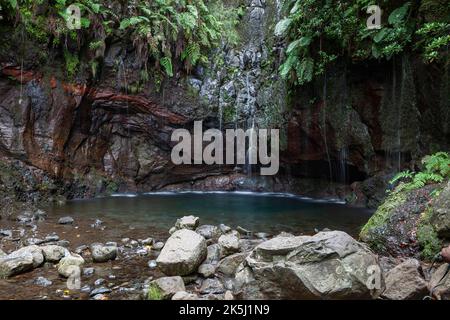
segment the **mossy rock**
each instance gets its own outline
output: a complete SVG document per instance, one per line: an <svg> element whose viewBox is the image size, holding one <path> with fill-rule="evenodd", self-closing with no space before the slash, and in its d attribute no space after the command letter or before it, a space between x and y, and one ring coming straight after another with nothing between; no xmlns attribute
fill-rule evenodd
<svg viewBox="0 0 450 320"><path fill-rule="evenodd" d="M430 222L430 212L432 204L433 192L437 186L435 185L429 185L420 189L408 191L395 191L390 194L382 205L377 210L362 229L360 233L360 239L368 244L376 252L387 255L400 256L406 256L431 260L441 247L441 242L438 238L434 228Z"/></svg>

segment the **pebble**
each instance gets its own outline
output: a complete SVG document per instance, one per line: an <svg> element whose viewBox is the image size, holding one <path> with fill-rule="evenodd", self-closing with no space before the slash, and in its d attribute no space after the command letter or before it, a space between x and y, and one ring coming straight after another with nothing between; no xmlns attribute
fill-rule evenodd
<svg viewBox="0 0 450 320"><path fill-rule="evenodd" d="M157 267L157 263L156 260L151 260L148 262L148 266L152 269L156 268Z"/></svg>
<svg viewBox="0 0 450 320"><path fill-rule="evenodd" d="M0 232L0 236L5 237L9 237L11 238L13 234L12 231L13 230L9 230L1 229Z"/></svg>
<svg viewBox="0 0 450 320"><path fill-rule="evenodd" d="M159 250L158 251L162 249L164 247L164 243L162 242L157 242L153 245L153 249L155 250Z"/></svg>
<svg viewBox="0 0 450 320"><path fill-rule="evenodd" d="M49 235L45 237L45 242L59 241L57 240L59 240L59 236L55 234L51 234L53 235Z"/></svg>
<svg viewBox="0 0 450 320"><path fill-rule="evenodd" d="M66 225L71 224L73 224L74 220L72 217L68 216L67 217L63 217L58 220L58 224Z"/></svg>
<svg viewBox="0 0 450 320"><path fill-rule="evenodd" d="M223 224L221 224L220 223L219 228L221 231L221 232L225 234L226 233L230 232L232 229L230 227Z"/></svg>
<svg viewBox="0 0 450 320"><path fill-rule="evenodd" d="M149 237L149 238L142 240L141 239L141 244L144 245L152 245L154 240L152 239L154 238Z"/></svg>
<svg viewBox="0 0 450 320"><path fill-rule="evenodd" d="M96 219L94 223L92 224L91 225L92 228L102 228L103 221L99 219Z"/></svg>
<svg viewBox="0 0 450 320"><path fill-rule="evenodd" d="M111 289L104 287L100 287L95 289L90 292L90 296L92 297L97 295L100 294L110 293L111 291Z"/></svg>
<svg viewBox="0 0 450 320"><path fill-rule="evenodd" d="M75 253L80 254L84 251L88 249L88 246L86 245L82 245L80 246L75 249Z"/></svg>
<svg viewBox="0 0 450 320"><path fill-rule="evenodd" d="M42 277L41 276L36 279L35 279L34 283L37 285L44 287L48 287L48 286L52 285L52 281L51 281L47 279L48 278Z"/></svg>
<svg viewBox="0 0 450 320"><path fill-rule="evenodd" d="M147 255L148 254L148 250L145 248L141 248L137 250L136 249L136 254L143 256Z"/></svg>
<svg viewBox="0 0 450 320"><path fill-rule="evenodd" d="M94 300L107 300L106 296L103 294L97 294L91 298Z"/></svg>
<svg viewBox="0 0 450 320"><path fill-rule="evenodd" d="M80 290L81 292L86 293L92 292L91 291L91 287L88 285L83 286Z"/></svg>
<svg viewBox="0 0 450 320"><path fill-rule="evenodd" d="M95 286L100 286L105 283L105 279L101 278L97 279L94 283Z"/></svg>
<svg viewBox="0 0 450 320"><path fill-rule="evenodd" d="M92 267L87 267L89 268L84 268L83 271L83 275L89 277L87 276L91 276L95 273L95 269Z"/></svg>

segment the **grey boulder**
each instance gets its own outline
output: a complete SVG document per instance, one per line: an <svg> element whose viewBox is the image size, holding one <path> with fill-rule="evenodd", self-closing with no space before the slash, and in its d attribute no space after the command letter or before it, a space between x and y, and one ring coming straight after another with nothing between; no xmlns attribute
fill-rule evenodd
<svg viewBox="0 0 450 320"><path fill-rule="evenodd" d="M161 271L168 275L182 275L180 276L188 275L196 271L198 267L206 257L207 253L206 240L200 235L193 231L185 229L181 229L173 233L169 239L168 239L156 261Z"/></svg>
<svg viewBox="0 0 450 320"><path fill-rule="evenodd" d="M382 290L384 285L383 275L376 256L363 244L358 242L344 232L336 231L320 232L313 236L277 237L258 245L238 268L235 278L235 291L241 298L248 299L365 299L378 297Z"/></svg>
<svg viewBox="0 0 450 320"><path fill-rule="evenodd" d="M392 269L386 274L385 283L386 288L381 297L391 300L404 300L421 299L428 294L427 283L422 276L420 272L421 268L419 261L415 259L408 259Z"/></svg>
<svg viewBox="0 0 450 320"><path fill-rule="evenodd" d="M100 243L95 243L90 246L90 248L92 256L94 262L106 262L110 260L115 260L117 256L117 246L113 245L104 245Z"/></svg>

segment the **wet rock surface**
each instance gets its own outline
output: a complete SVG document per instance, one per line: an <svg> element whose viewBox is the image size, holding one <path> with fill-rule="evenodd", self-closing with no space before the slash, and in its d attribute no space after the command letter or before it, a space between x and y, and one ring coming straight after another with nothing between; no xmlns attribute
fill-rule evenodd
<svg viewBox="0 0 450 320"><path fill-rule="evenodd" d="M419 261L412 259L408 259L391 270L386 274L385 283L386 288L382 295L382 297L392 300L422 300L428 293L427 283L424 278L423 273Z"/></svg>
<svg viewBox="0 0 450 320"><path fill-rule="evenodd" d="M175 231L167 241L156 261L161 270L168 275L187 275L195 271L207 255L206 240L201 236L195 232L187 229L183 229L181 230Z"/></svg>
<svg viewBox="0 0 450 320"><path fill-rule="evenodd" d="M367 285L369 280L367 271L371 267L380 269L377 258L366 246L356 241L345 233L337 231L321 232L314 236L286 237L276 237L257 246L241 266L236 275L236 291L242 298L255 299L306 299L319 298L340 299L363 298L368 299L376 297L381 293L382 289L371 291ZM380 284L383 284L383 276L380 272Z"/></svg>

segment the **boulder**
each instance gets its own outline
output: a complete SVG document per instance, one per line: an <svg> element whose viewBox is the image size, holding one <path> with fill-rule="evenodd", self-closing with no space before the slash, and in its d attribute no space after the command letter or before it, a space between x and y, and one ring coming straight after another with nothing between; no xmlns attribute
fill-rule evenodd
<svg viewBox="0 0 450 320"><path fill-rule="evenodd" d="M213 276L216 270L216 266L212 264L205 263L201 265L200 265L198 269L198 272L202 277L207 278Z"/></svg>
<svg viewBox="0 0 450 320"><path fill-rule="evenodd" d="M29 246L23 247L9 254L10 257L19 257L30 254L33 258L33 268L36 268L43 264L44 260L44 258L42 250L39 246L35 245L31 245Z"/></svg>
<svg viewBox="0 0 450 320"><path fill-rule="evenodd" d="M220 224L219 227L220 231L224 234L225 234L231 231L232 230L229 226L222 224Z"/></svg>
<svg viewBox="0 0 450 320"><path fill-rule="evenodd" d="M172 300L197 300L199 299L197 295L192 293L189 293L185 291L179 291L173 295Z"/></svg>
<svg viewBox="0 0 450 320"><path fill-rule="evenodd" d="M7 255L0 258L0 279L10 277L33 269L34 261L33 257L29 252L20 256L13 256Z"/></svg>
<svg viewBox="0 0 450 320"><path fill-rule="evenodd" d="M221 254L222 249L220 245L218 244L212 244L207 247L207 256L204 262L204 263L217 264L220 260L222 256L222 252Z"/></svg>
<svg viewBox="0 0 450 320"><path fill-rule="evenodd" d="M58 262L70 252L65 248L61 246L53 245L47 245L41 247L45 260L45 261L50 262Z"/></svg>
<svg viewBox="0 0 450 320"><path fill-rule="evenodd" d="M95 243L90 246L90 248L92 256L94 262L107 262L107 261L116 259L117 255L117 246L113 245L104 245L100 243Z"/></svg>
<svg viewBox="0 0 450 320"><path fill-rule="evenodd" d="M185 229L181 229L173 233L167 241L160 254L156 260L159 267L166 275L187 275L196 271L198 267L206 257L207 253L206 240L200 235L193 231Z"/></svg>
<svg viewBox="0 0 450 320"><path fill-rule="evenodd" d="M41 277L36 278L34 282L34 284L35 284L42 287L47 287L51 285L52 285L53 282L44 277L40 276Z"/></svg>
<svg viewBox="0 0 450 320"><path fill-rule="evenodd" d="M248 299L362 299L379 297L384 285L383 275L376 256L363 244L358 242L344 232L336 231L330 232L320 232L313 236L277 237L262 243L258 245L238 268L235 278L235 291L241 298Z"/></svg>
<svg viewBox="0 0 450 320"><path fill-rule="evenodd" d="M215 278L210 278L212 279L205 279L202 283L201 287L200 288L200 293L203 294L221 294L225 292L225 289L223 285L219 279Z"/></svg>
<svg viewBox="0 0 450 320"><path fill-rule="evenodd" d="M221 234L221 233L218 227L211 225L201 225L203 226L199 226L195 231L199 234L201 235L206 239L217 239Z"/></svg>
<svg viewBox="0 0 450 320"><path fill-rule="evenodd" d="M448 247L442 248L441 253L442 258L445 262L450 263L450 246L446 246ZM1 257L1 253L0 255Z"/></svg>
<svg viewBox="0 0 450 320"><path fill-rule="evenodd" d="M148 300L163 299L169 299L178 292L186 290L183 280L180 276L175 276L173 277L164 277L154 280L150 282L150 286L146 296Z"/></svg>
<svg viewBox="0 0 450 320"><path fill-rule="evenodd" d="M431 222L440 237L450 238L450 180L446 187L442 190L437 198L433 203L432 207L432 211Z"/></svg>
<svg viewBox="0 0 450 320"><path fill-rule="evenodd" d="M248 255L248 253L236 253L226 257L219 262L217 269L217 271L227 276L233 276L235 273L238 267L245 259Z"/></svg>
<svg viewBox="0 0 450 320"><path fill-rule="evenodd" d="M164 246L165 245L164 242L160 242L162 241L154 243L154 246L153 244L152 249L156 250L157 251L161 250Z"/></svg>
<svg viewBox="0 0 450 320"><path fill-rule="evenodd" d="M402 300L421 299L428 294L427 283L422 276L421 271L421 267L419 261L415 259L409 259L391 269L386 275L385 282L386 288L381 297L391 300Z"/></svg>
<svg viewBox="0 0 450 320"><path fill-rule="evenodd" d="M230 232L219 237L218 242L218 243L222 248L222 254L226 256L234 253L238 251L240 247L239 242L239 234L236 232Z"/></svg>
<svg viewBox="0 0 450 320"><path fill-rule="evenodd" d="M85 261L84 260L80 255L71 253L60 260L58 266L58 273L64 277L68 277L74 273L75 267L79 268L83 265Z"/></svg>
<svg viewBox="0 0 450 320"><path fill-rule="evenodd" d="M68 216L64 217L63 217L58 220L58 224L66 225L73 224L74 220L72 217Z"/></svg>
<svg viewBox="0 0 450 320"><path fill-rule="evenodd" d="M192 215L188 216L185 216L181 218L177 219L175 226L176 231L177 230L186 229L190 230L194 230L198 227L199 223L199 218Z"/></svg>
<svg viewBox="0 0 450 320"><path fill-rule="evenodd" d="M434 271L430 280L428 288L431 296L439 300L450 300L450 264L444 263L438 269Z"/></svg>

